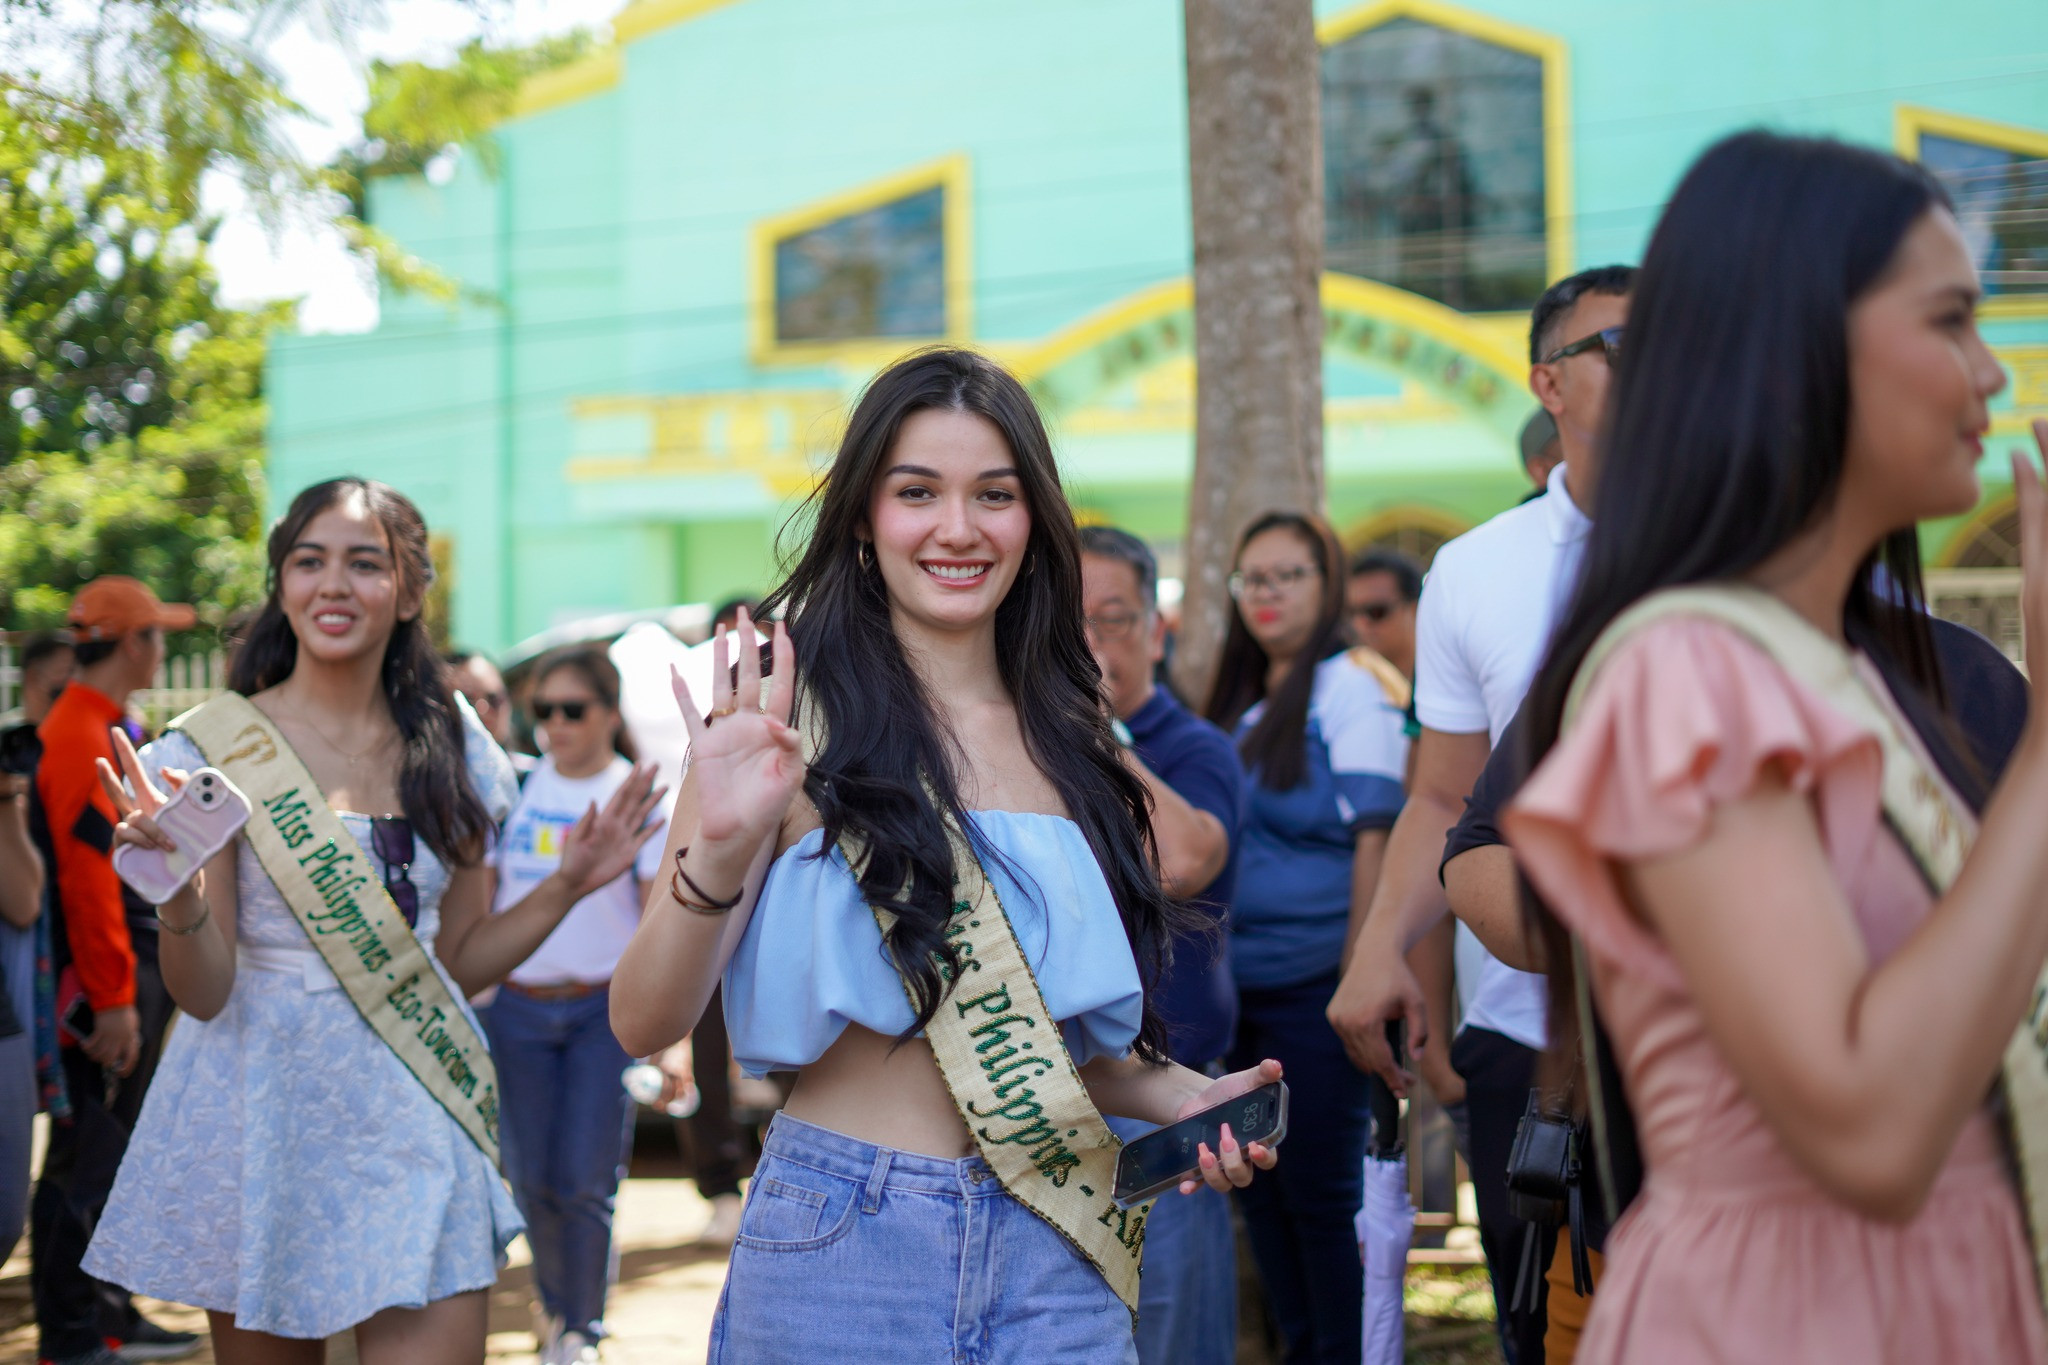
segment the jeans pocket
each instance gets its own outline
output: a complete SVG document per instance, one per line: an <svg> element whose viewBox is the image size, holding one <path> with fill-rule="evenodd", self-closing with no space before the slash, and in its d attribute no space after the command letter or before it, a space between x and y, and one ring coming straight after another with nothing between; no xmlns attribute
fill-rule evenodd
<svg viewBox="0 0 2048 1365"><path fill-rule="evenodd" d="M744 1207L737 1240L743 1246L762 1251L812 1251L834 1242L845 1233L858 1209L859 1188L850 1182L784 1161L771 1161L753 1178Z"/></svg>

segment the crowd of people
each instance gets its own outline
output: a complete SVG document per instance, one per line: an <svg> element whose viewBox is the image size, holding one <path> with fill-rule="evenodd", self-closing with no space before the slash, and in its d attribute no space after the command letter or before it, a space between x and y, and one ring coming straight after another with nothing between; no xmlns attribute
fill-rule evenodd
<svg viewBox="0 0 2048 1365"><path fill-rule="evenodd" d="M92 581L72 601L69 632L24 652L21 713L0 741L0 1256L28 1222L40 1353L55 1365L177 1358L198 1344L137 1314L131 1294L200 1306L224 1365L314 1360L345 1329L370 1365L481 1361L488 1290L521 1231L532 1247L535 1331L549 1363L598 1360L641 1061L699 1106L685 1122L714 1242L732 1246L710 1359L1226 1362L1236 1358L1238 1224L1286 1362L1361 1360L1363 1173L1419 1082L1454 1118L1508 1362L2048 1359L2031 1237L2048 1236L2048 1106L2035 987L2048 953L2048 849L2031 829L2048 773L2032 683L1983 639L1926 613L1913 525L1969 509L2000 370L1974 328L1979 286L1944 191L1907 162L1835 143L1751 132L1709 149L1677 189L1639 266L1594 267L1553 283L1530 316L1529 498L1419 562L1382 547L1350 556L1315 510L1275 509L1244 526L1233 554L1228 631L1206 696L1176 695L1154 551L1124 529L1077 526L1032 397L1000 364L966 349L921 350L884 370L859 398L782 584L719 615L708 697L673 679L691 759L673 796L637 756L603 644L553 651L525 669L519 705L488 658L435 653L421 618L433 569L420 512L388 485L343 477L301 491L269 536L269 596L239 627L228 692L149 738L128 705L196 614L123 577ZM1147 1211L1111 1201L1118 1144L1285 1079L1289 1125L1279 1145L1221 1135ZM156 906L116 875L114 851L179 852L157 815L193 772L214 766L249 793L249 824ZM2048 505L2034 464L2016 457L2032 677L2048 677ZM769 1122L750 1145L732 1090L774 1076ZM51 1135L31 1196L28 1118L41 1107ZM542 753L507 748L522 706Z"/></svg>

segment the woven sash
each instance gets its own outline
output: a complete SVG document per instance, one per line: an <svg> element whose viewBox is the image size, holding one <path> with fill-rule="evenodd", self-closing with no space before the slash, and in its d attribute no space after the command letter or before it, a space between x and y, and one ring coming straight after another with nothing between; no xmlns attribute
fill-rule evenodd
<svg viewBox="0 0 2048 1365"><path fill-rule="evenodd" d="M959 979L947 978L948 991L924 1032L951 1097L982 1155L1009 1194L1057 1230L1099 1271L1136 1319L1144 1227L1151 1206L1121 1210L1111 1200L1120 1145L1085 1089L994 887L963 831L948 820L957 896L946 933L960 960ZM838 844L858 877L865 849L849 835ZM885 937L896 916L881 906L870 907Z"/></svg>
<svg viewBox="0 0 2048 1365"><path fill-rule="evenodd" d="M1881 803L1885 816L1936 895L1945 893L1958 876L1977 832L1976 817L1939 772L1913 728L1884 687L1857 665L1853 654L1768 593L1748 586L1721 584L1683 587L1652 594L1619 616L1596 642L1574 679L1566 707L1567 722L1576 713L1599 668L1628 637L1655 622L1679 617L1706 618L1734 628L1879 742L1882 754ZM2048 1302L2048 971L2044 971L2027 1013L2005 1049L2000 1086L2013 1162L2035 1257L2037 1288Z"/></svg>
<svg viewBox="0 0 2048 1365"><path fill-rule="evenodd" d="M499 1161L499 1104L494 1067L486 1047L375 872L375 865L329 805L302 762L263 713L239 694L225 693L172 722L171 728L188 734L213 766L225 772L255 804L243 834L295 917L367 1024L493 1162Z"/></svg>

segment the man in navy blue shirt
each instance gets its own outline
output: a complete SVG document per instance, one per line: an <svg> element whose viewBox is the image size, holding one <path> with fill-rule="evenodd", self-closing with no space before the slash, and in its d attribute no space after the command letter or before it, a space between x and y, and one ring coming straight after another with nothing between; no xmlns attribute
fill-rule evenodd
<svg viewBox="0 0 2048 1365"><path fill-rule="evenodd" d="M1219 728L1191 713L1153 678L1164 649L1164 625L1156 609L1157 562L1142 541L1124 531L1092 526L1082 531L1083 602L1090 645L1104 674L1105 698L1127 738L1127 761L1151 793L1161 879L1169 895L1203 912L1209 931L1176 940L1172 964L1155 992L1176 1062L1211 1073L1231 1043L1236 1023L1236 996L1227 959L1226 919L1236 880L1236 846L1243 796L1241 769L1231 741ZM1148 1224L1137 1338L1141 1365L1227 1365L1236 1357L1235 1251L1225 1196L1205 1188L1188 1197L1170 1193L1158 1199ZM1151 1130L1150 1125L1112 1118L1109 1122L1126 1141Z"/></svg>

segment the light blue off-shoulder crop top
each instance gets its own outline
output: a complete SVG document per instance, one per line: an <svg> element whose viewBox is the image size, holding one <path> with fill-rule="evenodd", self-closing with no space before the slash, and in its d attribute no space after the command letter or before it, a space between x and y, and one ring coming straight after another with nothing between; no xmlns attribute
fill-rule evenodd
<svg viewBox="0 0 2048 1365"><path fill-rule="evenodd" d="M724 1006L733 1054L748 1075L799 1068L817 1060L852 1022L891 1038L909 1027L914 1017L900 977L886 954L878 925L838 847L821 859L822 831L812 831L772 863L750 921L723 977ZM983 863L1076 1064L1128 1053L1140 1027L1143 989L1116 905L1080 827L1060 816L983 810L970 814L976 840L984 848Z"/></svg>

